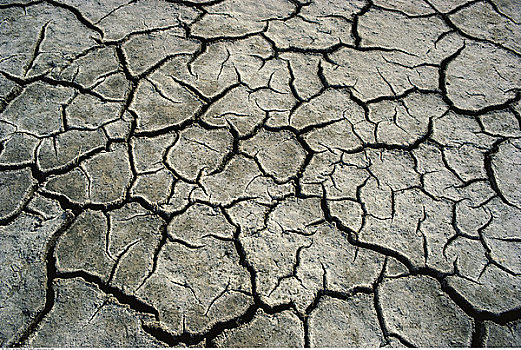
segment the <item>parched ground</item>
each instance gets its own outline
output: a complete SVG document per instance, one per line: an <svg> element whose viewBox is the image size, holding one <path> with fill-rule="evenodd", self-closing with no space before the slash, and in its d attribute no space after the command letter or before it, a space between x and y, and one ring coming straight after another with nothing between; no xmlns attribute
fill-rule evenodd
<svg viewBox="0 0 521 350"><path fill-rule="evenodd" d="M276 347L404 347L521 346L521 6L518 0L133 0L48 0L44 1L0 0L0 346L61 347L263 346Z"/></svg>

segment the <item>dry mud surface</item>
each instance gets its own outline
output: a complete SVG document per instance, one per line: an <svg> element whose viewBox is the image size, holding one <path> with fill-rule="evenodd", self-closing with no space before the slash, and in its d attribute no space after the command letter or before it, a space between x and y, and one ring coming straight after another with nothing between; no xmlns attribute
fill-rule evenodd
<svg viewBox="0 0 521 350"><path fill-rule="evenodd" d="M265 346L284 347L521 346L521 7L517 0L157 0L48 0L44 1L0 0L0 346L64 347Z"/></svg>

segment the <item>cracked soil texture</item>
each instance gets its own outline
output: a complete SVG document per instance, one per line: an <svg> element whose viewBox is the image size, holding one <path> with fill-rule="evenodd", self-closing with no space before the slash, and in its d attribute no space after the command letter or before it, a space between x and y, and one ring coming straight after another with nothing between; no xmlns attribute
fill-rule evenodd
<svg viewBox="0 0 521 350"><path fill-rule="evenodd" d="M0 0L0 346L42 347L263 347L438 347L521 346L521 5L513 0Z"/></svg>

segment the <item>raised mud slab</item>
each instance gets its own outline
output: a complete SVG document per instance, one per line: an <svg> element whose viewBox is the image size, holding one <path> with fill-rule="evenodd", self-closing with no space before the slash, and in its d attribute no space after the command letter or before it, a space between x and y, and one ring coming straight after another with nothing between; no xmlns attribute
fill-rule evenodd
<svg viewBox="0 0 521 350"><path fill-rule="evenodd" d="M69 347L259 346L282 347L419 347L521 346L521 7L518 0L98 0L0 0L0 346Z"/></svg>

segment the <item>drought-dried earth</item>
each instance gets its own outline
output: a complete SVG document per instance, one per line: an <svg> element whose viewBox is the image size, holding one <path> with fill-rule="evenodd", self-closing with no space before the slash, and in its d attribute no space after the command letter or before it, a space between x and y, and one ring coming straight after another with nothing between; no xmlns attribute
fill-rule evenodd
<svg viewBox="0 0 521 350"><path fill-rule="evenodd" d="M0 346L61 347L263 346L284 347L521 346L521 7L518 0L137 0L48 0L44 1L0 0Z"/></svg>

